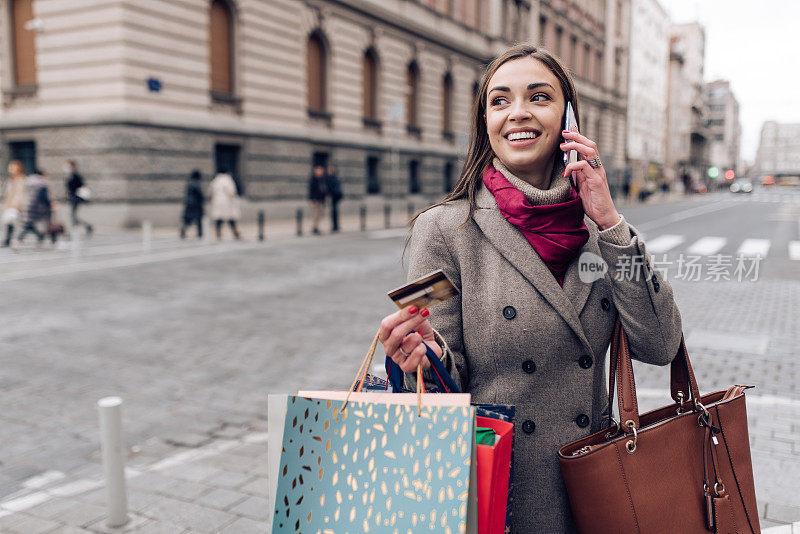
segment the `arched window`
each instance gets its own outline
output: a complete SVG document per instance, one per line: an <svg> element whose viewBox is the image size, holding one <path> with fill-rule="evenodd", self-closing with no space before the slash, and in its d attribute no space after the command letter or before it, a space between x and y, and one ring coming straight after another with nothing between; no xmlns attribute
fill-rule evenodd
<svg viewBox="0 0 800 534"><path fill-rule="evenodd" d="M209 37L210 47L211 86L212 96L222 97L234 95L234 65L233 14L230 4L225 0L213 0L211 4L210 17L210 33Z"/></svg>
<svg viewBox="0 0 800 534"><path fill-rule="evenodd" d="M452 103L453 83L452 76L449 72L444 75L442 85L442 101L443 109L442 122L443 126L442 129L444 137L448 138L452 138Z"/></svg>
<svg viewBox="0 0 800 534"><path fill-rule="evenodd" d="M307 44L307 77L308 107L310 113L325 113L327 108L326 90L327 84L327 72L325 43L322 35L319 31L315 31L309 36Z"/></svg>
<svg viewBox="0 0 800 534"><path fill-rule="evenodd" d="M33 19L33 0L12 0L10 8L12 22L11 26L14 64L14 82L16 87L35 87L37 83L35 37L34 29L26 29L26 24Z"/></svg>
<svg viewBox="0 0 800 534"><path fill-rule="evenodd" d="M419 134L418 115L418 108L417 110L418 98L419 70L416 62L412 61L408 66L407 71L407 87L406 116L407 130L411 133Z"/></svg>
<svg viewBox="0 0 800 534"><path fill-rule="evenodd" d="M375 125L378 120L377 102L378 80L378 63L377 54L373 48L369 48L364 54L363 61L363 116L365 124L370 125Z"/></svg>

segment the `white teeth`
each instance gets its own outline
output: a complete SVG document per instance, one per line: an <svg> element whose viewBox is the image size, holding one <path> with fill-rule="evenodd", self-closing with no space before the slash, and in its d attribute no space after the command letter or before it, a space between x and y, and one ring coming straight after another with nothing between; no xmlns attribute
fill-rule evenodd
<svg viewBox="0 0 800 534"><path fill-rule="evenodd" d="M526 139L532 139L538 137L538 133L531 131L525 131L523 132L517 132L508 134L507 139L511 141L515 140Z"/></svg>

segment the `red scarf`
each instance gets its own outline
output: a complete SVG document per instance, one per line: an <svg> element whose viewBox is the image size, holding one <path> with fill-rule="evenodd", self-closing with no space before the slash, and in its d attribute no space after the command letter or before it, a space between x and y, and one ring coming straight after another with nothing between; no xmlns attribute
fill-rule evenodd
<svg viewBox="0 0 800 534"><path fill-rule="evenodd" d="M571 261L589 239L589 232L584 222L584 213L581 198L571 189L571 199L562 203L549 205L533 206L521 191L512 185L500 171L489 165L483 174L483 183L493 195L503 216L520 231L538 254L561 286L563 286L564 276Z"/></svg>

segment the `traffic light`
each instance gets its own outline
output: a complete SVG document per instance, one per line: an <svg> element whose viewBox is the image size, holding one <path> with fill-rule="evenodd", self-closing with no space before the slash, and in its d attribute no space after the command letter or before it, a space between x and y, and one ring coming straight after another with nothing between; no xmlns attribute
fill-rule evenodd
<svg viewBox="0 0 800 534"><path fill-rule="evenodd" d="M724 177L728 180L733 180L735 177L735 173L734 171L729 169L729 170L726 171Z"/></svg>
<svg viewBox="0 0 800 534"><path fill-rule="evenodd" d="M714 166L713 166L708 169L708 176L713 179L717 178L719 175L719 171L718 167Z"/></svg>

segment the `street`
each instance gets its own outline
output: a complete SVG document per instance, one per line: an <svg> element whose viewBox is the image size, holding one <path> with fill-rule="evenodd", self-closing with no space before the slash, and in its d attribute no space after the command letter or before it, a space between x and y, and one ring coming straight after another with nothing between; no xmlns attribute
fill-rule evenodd
<svg viewBox="0 0 800 534"><path fill-rule="evenodd" d="M385 293L405 281L401 259L405 234L400 230L358 232L354 222L341 234L299 238L278 236L265 242L199 243L159 237L144 251L134 235L98 235L78 258L69 250L0 252L0 407L0 532L106 532L96 401L112 394L124 398L123 421L129 468L130 532L264 532L270 513L266 508L267 394L305 389L343 389L349 385L382 317L396 309ZM727 192L621 207L620 212L641 232L658 268L665 268L682 315L686 342L702 393L739 383L757 386L747 392L750 438L762 529L800 520L800 190L786 188L736 195ZM669 403L669 369L637 364L634 368L642 412ZM744 258L743 270L736 272L737 257Z"/></svg>

